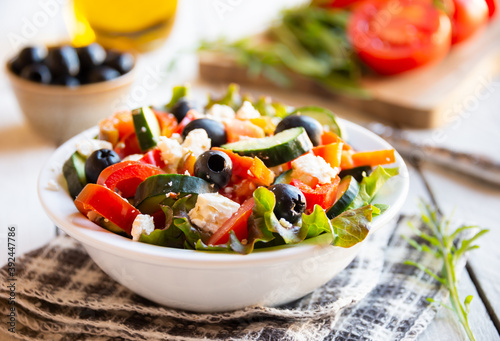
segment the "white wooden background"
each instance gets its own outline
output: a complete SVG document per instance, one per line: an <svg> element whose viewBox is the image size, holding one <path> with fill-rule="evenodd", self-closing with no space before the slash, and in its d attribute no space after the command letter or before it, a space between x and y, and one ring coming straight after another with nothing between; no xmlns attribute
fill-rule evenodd
<svg viewBox="0 0 500 341"><path fill-rule="evenodd" d="M474 298L471 305L470 322L477 340L499 340L500 292L500 188L424 163L410 167L411 187L409 196L403 209L404 214L418 213L417 202L419 197L434 201L445 214L455 211L456 222L475 223L492 230L480 240L481 248L471 254L467 270L460 279L460 291L462 295L473 294ZM196 58L190 51L198 38L213 38L223 34L235 37L256 32L264 28L282 7L304 1L276 0L272 1L258 0L251 1L235 0L181 0L178 18L172 35L161 49L142 56L135 87L141 87L141 75L156 69L162 76L155 89L144 96L134 96L130 101L135 105L166 102L170 95L170 88L175 84L190 81L195 88L195 95L203 102L205 92L223 91L222 87L196 81ZM41 246L54 237L55 228L43 212L36 193L36 180L40 168L56 147L37 136L25 123L2 69L0 77L0 266L6 263L6 227L15 223L18 232L17 255ZM448 126L434 131L412 131L412 136L432 144L468 152L481 153L500 161L500 80L495 80L491 87L490 95L480 99L472 98L472 104L462 110L459 118ZM18 49L13 40L20 37L28 42L52 43L67 39L63 18L66 12L65 0L0 1L0 59L2 63ZM424 341L447 340L466 340L461 328L449 311L441 309L437 317L419 339ZM314 104L328 106L342 117L358 122L367 123L370 119L340 107L328 105L315 97L275 90L270 94L293 105ZM51 14L51 18L47 23L39 22L31 32L27 29L41 11ZM176 55L181 61L173 73L167 74L163 72L170 59ZM47 12L43 4L51 3L53 11ZM246 89L256 94L262 93L257 89ZM7 339L7 335L0 335L1 340Z"/></svg>

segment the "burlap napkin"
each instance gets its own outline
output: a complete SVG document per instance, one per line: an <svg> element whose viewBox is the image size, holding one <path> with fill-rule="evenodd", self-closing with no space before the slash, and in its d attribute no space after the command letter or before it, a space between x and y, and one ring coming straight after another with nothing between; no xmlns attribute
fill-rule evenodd
<svg viewBox="0 0 500 341"><path fill-rule="evenodd" d="M447 294L434 279L416 268L402 264L408 259L420 262L435 270L439 269L440 263L428 255L415 251L401 238L402 234L412 236L407 226L408 220L420 223L416 218L400 217L399 221L379 231L370 238L358 256L347 268L325 285L306 297L284 306L271 308L256 306L233 312L210 314L200 314L175 310L159 306L136 295L104 274L76 241L67 236L58 237L46 246L16 260L16 330L11 336L26 340L267 340L412 340L424 330L436 313L436 308L427 303L426 297L442 300ZM10 308L7 268L0 269L0 308L2 319L0 329L7 330Z"/></svg>

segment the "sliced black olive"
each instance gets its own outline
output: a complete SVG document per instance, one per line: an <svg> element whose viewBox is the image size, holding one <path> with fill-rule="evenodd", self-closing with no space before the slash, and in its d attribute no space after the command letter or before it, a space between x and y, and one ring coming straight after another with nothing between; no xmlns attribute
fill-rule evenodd
<svg viewBox="0 0 500 341"><path fill-rule="evenodd" d="M203 153L197 158L194 167L194 175L216 185L220 189L227 185L231 178L232 174L232 160L223 152L214 150L210 150Z"/></svg>
<svg viewBox="0 0 500 341"><path fill-rule="evenodd" d="M310 139L314 146L317 146L321 144L321 136L323 132L323 128L319 122L313 118L308 116L298 115L291 115L284 118L278 125L275 130L275 134L288 129L296 127L303 127L306 131Z"/></svg>
<svg viewBox="0 0 500 341"><path fill-rule="evenodd" d="M88 46L77 48L77 52L80 62L81 73L83 71L87 72L91 69L102 64L106 58L106 52L104 48L100 45L96 43L93 43Z"/></svg>
<svg viewBox="0 0 500 341"><path fill-rule="evenodd" d="M48 84L52 81L52 76L50 71L48 67L40 63L35 63L37 64L32 64L24 67L21 72L20 76L25 79L36 82L44 84Z"/></svg>
<svg viewBox="0 0 500 341"><path fill-rule="evenodd" d="M34 46L30 47L26 47L21 50L16 57L12 60L11 65L11 70L17 74L21 73L22 69L31 64L40 63L46 58L47 54L47 49L42 46Z"/></svg>
<svg viewBox="0 0 500 341"><path fill-rule="evenodd" d="M290 223L296 223L300 219L306 208L306 200L304 194L297 188L291 185L285 184L277 184L270 187L270 191L274 193L276 200L274 211L275 215L279 219L283 218Z"/></svg>
<svg viewBox="0 0 500 341"><path fill-rule="evenodd" d="M104 64L113 68L117 70L122 74L129 72L133 68L135 61L133 55L125 52L123 53L116 51L110 50L112 51L108 51L107 57Z"/></svg>
<svg viewBox="0 0 500 341"><path fill-rule="evenodd" d="M67 75L63 75L65 76L60 76L57 78L52 80L52 84L61 85L69 87L73 87L78 86L81 84L78 78Z"/></svg>
<svg viewBox="0 0 500 341"><path fill-rule="evenodd" d="M73 47L65 45L60 47L54 48L49 49L47 56L45 60L45 64L50 68L52 74L56 77L66 75L75 76L79 73L80 67L80 62L76 51Z"/></svg>
<svg viewBox="0 0 500 341"><path fill-rule="evenodd" d="M178 122L182 121L186 115L188 111L195 108L195 106L193 102L185 98L180 98L176 103L171 109L171 113L175 116Z"/></svg>
<svg viewBox="0 0 500 341"><path fill-rule="evenodd" d="M211 146L222 146L220 145L227 143L227 135L225 127L222 123L215 120L204 118L194 120L187 124L183 130L182 135L183 139L187 136L190 131L197 129L204 129L211 140Z"/></svg>
<svg viewBox="0 0 500 341"><path fill-rule="evenodd" d="M94 151L88 158L85 163L85 172L86 178L88 183L96 183L100 174L105 168L109 166L117 163L121 161L121 160L117 153L112 150L106 149L99 149L101 150Z"/></svg>
<svg viewBox="0 0 500 341"><path fill-rule="evenodd" d="M106 66L99 66L99 67L92 69L88 75L86 79L87 84L88 83L93 83L111 80L116 78L120 76L120 73L116 70L110 67Z"/></svg>

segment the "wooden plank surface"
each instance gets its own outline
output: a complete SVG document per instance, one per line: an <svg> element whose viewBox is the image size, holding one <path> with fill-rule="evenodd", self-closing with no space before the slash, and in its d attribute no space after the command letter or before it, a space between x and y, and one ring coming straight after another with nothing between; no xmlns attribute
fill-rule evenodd
<svg viewBox="0 0 500 341"><path fill-rule="evenodd" d="M464 298L470 294L475 296L471 305L470 320L470 325L477 340L500 340L500 337L489 315L487 307L488 303L482 300L469 276L468 272L464 270L460 278L459 285L459 291L460 297ZM465 333L453 313L444 308L440 308L435 318L423 333L419 336L418 340L423 341L450 341L467 340ZM429 202L433 199L427 186L429 184L428 177L433 175L432 171L424 167L424 171L420 165L418 170L409 164L410 188L408 197L402 209L401 213L406 214L419 214L417 203L422 199ZM429 190L433 191L432 185Z"/></svg>
<svg viewBox="0 0 500 341"><path fill-rule="evenodd" d="M500 249L499 245L500 237L500 193L499 189L471 179L458 179L459 175L428 165L422 169L440 208L446 214L454 213L456 220L467 224L476 224L484 228L489 228L490 232L479 240L480 249L471 252L469 259L471 274L477 282L478 289L482 292L487 307L494 323L499 329L500 307ZM457 197L463 202L458 206Z"/></svg>
<svg viewBox="0 0 500 341"><path fill-rule="evenodd" d="M373 96L369 99L359 99L331 92L315 82L298 75L287 73L293 84L292 88L298 91L311 93L345 105L395 123L411 127L424 128L438 127L448 122L462 111L457 107L466 106L473 96L484 93L495 75L500 74L500 16L497 16L481 33L470 40L455 47L443 61L393 77L380 77L370 76L363 79L362 84ZM231 57L209 52L200 54L200 74L206 81L233 82L257 86L276 87L273 83L263 77L249 77L246 69L237 65Z"/></svg>

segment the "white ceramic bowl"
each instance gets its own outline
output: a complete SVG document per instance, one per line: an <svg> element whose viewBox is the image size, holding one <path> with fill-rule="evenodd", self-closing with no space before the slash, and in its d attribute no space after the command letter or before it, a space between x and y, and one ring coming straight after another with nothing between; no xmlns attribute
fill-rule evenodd
<svg viewBox="0 0 500 341"><path fill-rule="evenodd" d="M46 188L50 180L61 182L60 166L74 151L76 142L84 136L95 136L97 131L95 127L73 138L58 148L40 173L38 187L40 199L46 211L55 224L81 243L101 269L117 281L136 293L153 301L170 307L199 312L216 312L233 310L253 305L275 306L295 300L311 292L331 279L352 261L364 243L360 243L350 249L330 246L323 235L297 245L281 249L256 252L248 255L213 253L162 247L136 242L107 231L89 221L78 212L64 188L54 191ZM399 211L405 200L409 186L408 171L400 155L396 154L396 166L400 167L400 175L389 180L376 197L375 202L391 205L387 211L373 220L371 234L386 225ZM343 121L354 147L360 150L388 149L392 147L380 137L357 125Z"/></svg>

